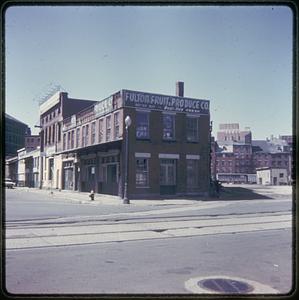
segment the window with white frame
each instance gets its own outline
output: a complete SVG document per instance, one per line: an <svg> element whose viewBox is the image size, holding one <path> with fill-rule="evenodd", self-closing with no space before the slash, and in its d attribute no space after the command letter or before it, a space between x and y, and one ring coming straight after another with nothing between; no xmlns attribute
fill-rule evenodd
<svg viewBox="0 0 299 300"><path fill-rule="evenodd" d="M171 114L163 114L163 139L166 140L174 140L175 138L175 115Z"/></svg>
<svg viewBox="0 0 299 300"><path fill-rule="evenodd" d="M66 150L66 135L64 132L63 137L63 150Z"/></svg>
<svg viewBox="0 0 299 300"><path fill-rule="evenodd" d="M114 139L118 139L119 137L119 112L116 112L114 115Z"/></svg>
<svg viewBox="0 0 299 300"><path fill-rule="evenodd" d="M51 139L52 133L51 128L52 130L52 126L49 126L48 129L48 144L51 144Z"/></svg>
<svg viewBox="0 0 299 300"><path fill-rule="evenodd" d="M58 141L62 140L61 139L61 125L62 124L58 123Z"/></svg>
<svg viewBox="0 0 299 300"><path fill-rule="evenodd" d="M67 149L70 149L71 139L71 134L70 130L67 134Z"/></svg>
<svg viewBox="0 0 299 300"><path fill-rule="evenodd" d="M110 141L111 139L111 116L107 116L106 119L106 141Z"/></svg>
<svg viewBox="0 0 299 300"><path fill-rule="evenodd" d="M186 135L187 141L192 142L197 142L198 140L198 118L194 117L186 117Z"/></svg>
<svg viewBox="0 0 299 300"><path fill-rule="evenodd" d="M148 163L148 159L146 158L136 158L136 187L148 187L149 183L149 176Z"/></svg>
<svg viewBox="0 0 299 300"><path fill-rule="evenodd" d="M72 130L71 133L71 149L75 148L74 147L74 130Z"/></svg>
<svg viewBox="0 0 299 300"><path fill-rule="evenodd" d="M85 128L86 133L85 136L85 145L87 146L89 143L89 124L87 124Z"/></svg>
<svg viewBox="0 0 299 300"><path fill-rule="evenodd" d="M136 118L136 138L139 139L148 139L149 137L149 113L147 112L137 111Z"/></svg>
<svg viewBox="0 0 299 300"><path fill-rule="evenodd" d="M104 119L100 119L99 122L99 143L103 142L104 135L103 134Z"/></svg>
<svg viewBox="0 0 299 300"><path fill-rule="evenodd" d="M91 125L91 144L94 144L95 142L95 127L96 123L94 121Z"/></svg>
<svg viewBox="0 0 299 300"><path fill-rule="evenodd" d="M79 146L80 131L80 128L77 128L76 131L76 148L80 147Z"/></svg>
<svg viewBox="0 0 299 300"><path fill-rule="evenodd" d="M82 126L82 136L81 134L82 147L86 146L85 145L85 126Z"/></svg>

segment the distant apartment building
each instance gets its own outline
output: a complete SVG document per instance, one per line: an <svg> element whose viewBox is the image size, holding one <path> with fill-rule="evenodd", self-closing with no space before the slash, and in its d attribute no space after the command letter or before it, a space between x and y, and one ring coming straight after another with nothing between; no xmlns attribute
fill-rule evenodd
<svg viewBox="0 0 299 300"><path fill-rule="evenodd" d="M288 182L291 182L292 176L293 163L292 154L293 156L292 147L292 139L288 138L291 136L284 136L288 139L282 138L276 138L272 136L270 139L262 140L252 140L253 154L253 166L255 170L262 168L275 168L286 169Z"/></svg>
<svg viewBox="0 0 299 300"><path fill-rule="evenodd" d="M252 174L255 174L252 165L252 148L250 144L235 143L222 147L216 154L216 171L218 180L225 182L250 183L254 182Z"/></svg>
<svg viewBox="0 0 299 300"><path fill-rule="evenodd" d="M285 169L287 174L286 178L290 184L292 176L292 140L289 135L278 138L271 136L271 138L263 140L251 140L251 132L248 139L244 138L242 143L234 141L237 136L238 138L238 124L225 124L225 126L221 126L222 130L232 130L228 133L233 137L226 136L228 137L216 142L220 145L216 154L216 171L218 179L225 182L237 182L242 183L254 182L254 178L253 175L256 174L257 170L263 168L278 169ZM243 137L247 137L245 133Z"/></svg>
<svg viewBox="0 0 299 300"><path fill-rule="evenodd" d="M20 121L6 113L5 114L5 157L7 158L17 156L17 150L23 148L25 145L25 136L31 134L30 128L24 123Z"/></svg>
<svg viewBox="0 0 299 300"><path fill-rule="evenodd" d="M228 123L226 124L220 124L217 134L217 139L218 149L216 153L216 174L217 179L223 182L230 182L241 183L254 182L253 176L252 159L252 148L251 144L252 138L252 134L248 127L244 131L240 130L239 123Z"/></svg>

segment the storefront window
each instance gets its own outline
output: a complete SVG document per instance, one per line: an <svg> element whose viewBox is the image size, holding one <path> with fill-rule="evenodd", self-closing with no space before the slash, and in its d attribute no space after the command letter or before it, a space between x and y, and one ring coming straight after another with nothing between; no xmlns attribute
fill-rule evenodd
<svg viewBox="0 0 299 300"><path fill-rule="evenodd" d="M149 182L148 177L148 159L144 158L139 158L137 159L136 160L136 186L139 187L148 187Z"/></svg>
<svg viewBox="0 0 299 300"><path fill-rule="evenodd" d="M197 142L198 140L198 119L194 117L186 117L186 133L187 141L193 142Z"/></svg>
<svg viewBox="0 0 299 300"><path fill-rule="evenodd" d="M148 139L149 137L149 113L147 112L137 112L136 119L136 138L139 139Z"/></svg>
<svg viewBox="0 0 299 300"><path fill-rule="evenodd" d="M187 187L197 187L198 185L199 176L198 171L199 173L198 164L198 160L191 159L187 159L186 161L187 171Z"/></svg>
<svg viewBox="0 0 299 300"><path fill-rule="evenodd" d="M173 140L175 137L175 115L173 115L163 114L163 139L169 140Z"/></svg>
<svg viewBox="0 0 299 300"><path fill-rule="evenodd" d="M102 182L109 184L113 184L118 182L119 176L119 155L114 155L112 156L102 157L100 166L99 171L99 181Z"/></svg>

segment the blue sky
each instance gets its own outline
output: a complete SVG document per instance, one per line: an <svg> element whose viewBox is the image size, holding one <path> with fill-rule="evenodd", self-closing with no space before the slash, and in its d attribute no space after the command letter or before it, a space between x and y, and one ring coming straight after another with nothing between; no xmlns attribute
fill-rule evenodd
<svg viewBox="0 0 299 300"><path fill-rule="evenodd" d="M7 9L5 16L6 112L29 125L34 133L38 131L32 127L39 122L38 109L38 99L47 93L55 84L59 84L68 92L70 97L86 99L100 100L121 89L128 89L175 95L175 81L180 80L185 82L185 96L210 100L211 116L213 123L213 134L217 132L219 123L240 123L240 128L251 127L254 139L264 139L272 135L292 134L292 52L293 34L292 30L293 14L287 6L122 6L76 6L14 6Z"/></svg>

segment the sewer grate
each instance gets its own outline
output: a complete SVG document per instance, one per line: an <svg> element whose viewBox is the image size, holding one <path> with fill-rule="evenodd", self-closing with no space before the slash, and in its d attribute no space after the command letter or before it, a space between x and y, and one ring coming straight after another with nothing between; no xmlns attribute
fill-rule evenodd
<svg viewBox="0 0 299 300"><path fill-rule="evenodd" d="M198 286L207 289L217 292L221 293L234 294L245 294L249 293L253 291L253 287L243 282L235 280L219 278L214 278L212 279L208 279L202 280L198 282Z"/></svg>

